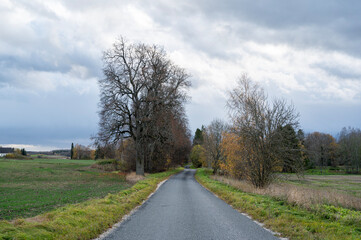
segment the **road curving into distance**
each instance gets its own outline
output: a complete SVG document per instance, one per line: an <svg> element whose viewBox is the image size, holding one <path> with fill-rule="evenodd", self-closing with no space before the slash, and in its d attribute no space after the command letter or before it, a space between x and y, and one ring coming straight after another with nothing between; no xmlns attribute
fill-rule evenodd
<svg viewBox="0 0 361 240"><path fill-rule="evenodd" d="M152 196L132 215L123 222L117 228L102 239L111 240L126 239L130 240L134 239L147 240L181 240L240 239L250 239L259 240L278 239L277 237L234 209L222 200L218 198L200 185L194 178L195 170L187 169L173 176L160 187L156 193Z"/></svg>

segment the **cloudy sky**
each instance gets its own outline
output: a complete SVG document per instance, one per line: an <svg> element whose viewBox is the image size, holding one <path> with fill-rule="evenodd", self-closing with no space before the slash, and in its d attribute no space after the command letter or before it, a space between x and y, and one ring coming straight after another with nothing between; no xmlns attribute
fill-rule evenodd
<svg viewBox="0 0 361 240"><path fill-rule="evenodd" d="M345 126L361 127L361 28L360 1L321 0L317 1L296 1L282 0L278 1L236 0L223 1L199 0L186 1L166 0L157 1L81 0L76 1L0 0L0 145L13 144L26 144L28 149L70 148L71 141L87 145L91 142L89 137L97 133L99 92L97 82L102 76L102 52L110 47L118 36L124 36L128 41L162 45L176 64L187 69L192 76L191 100L187 106L187 112L192 132L198 127L209 124L213 118L228 119L225 104L228 91L234 87L237 77L246 72L255 81L261 84L271 97L282 97L293 103L300 114L301 127L307 132L320 131L335 135Z"/></svg>

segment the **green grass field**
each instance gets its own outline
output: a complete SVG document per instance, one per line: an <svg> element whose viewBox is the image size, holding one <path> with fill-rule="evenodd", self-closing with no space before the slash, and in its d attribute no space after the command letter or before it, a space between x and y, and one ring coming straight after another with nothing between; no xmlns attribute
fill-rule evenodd
<svg viewBox="0 0 361 240"><path fill-rule="evenodd" d="M89 167L96 161L90 160L43 159L25 160L12 160L0 159L0 219L4 219L9 220L21 217L22 218L32 217L67 204L76 203L84 201L91 198L100 198L105 196L109 193L116 193L130 186L125 180L124 176L116 174L106 173Z"/></svg>
<svg viewBox="0 0 361 240"><path fill-rule="evenodd" d="M158 183L164 180L170 176L182 170L182 168L168 170L165 172L150 174L130 187L126 189L113 194L108 194L103 198L92 199L76 204L70 204L42 214L30 219L17 219L13 221L0 220L0 239L12 239L16 240L25 239L52 239L56 240L93 239L97 237L115 223L118 222L135 207L141 204L150 194L156 190Z"/></svg>

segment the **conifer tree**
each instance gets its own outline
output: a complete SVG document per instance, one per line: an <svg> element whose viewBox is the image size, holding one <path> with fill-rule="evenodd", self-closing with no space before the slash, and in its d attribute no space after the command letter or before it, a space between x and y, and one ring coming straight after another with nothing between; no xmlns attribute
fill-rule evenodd
<svg viewBox="0 0 361 240"><path fill-rule="evenodd" d="M74 149L74 144L72 143L71 145L70 158L73 159Z"/></svg>

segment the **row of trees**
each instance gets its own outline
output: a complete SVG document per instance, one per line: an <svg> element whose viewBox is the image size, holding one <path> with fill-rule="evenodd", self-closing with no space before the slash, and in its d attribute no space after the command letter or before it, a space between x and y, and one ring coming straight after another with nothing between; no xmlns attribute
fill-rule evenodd
<svg viewBox="0 0 361 240"><path fill-rule="evenodd" d="M96 150L89 148L91 147L84 146L80 144L75 144L75 147L73 143L72 143L71 147L70 156L71 159L96 159Z"/></svg>
<svg viewBox="0 0 361 240"><path fill-rule="evenodd" d="M349 127L350 128L343 128L338 135L338 140L329 134L317 132L312 133L307 135L302 141L304 146L307 153L306 160L305 158L307 168L319 167L324 168L322 167L329 166L336 167L341 165L346 167L347 171L356 173L360 172L361 166L361 130Z"/></svg>
<svg viewBox="0 0 361 240"><path fill-rule="evenodd" d="M118 149L118 152L122 152L120 159L125 159L128 151L134 152L136 174L143 175L147 171L160 171L168 166L185 162L191 147L190 136L184 109L184 104L187 99L187 90L190 85L189 76L183 69L175 65L167 56L165 51L158 46L152 46L140 43L136 44L131 44L120 38L111 49L105 52L103 58L104 66L103 71L105 78L99 81L101 93L100 107L101 107L99 129L98 135L94 138L97 149Z"/></svg>
<svg viewBox="0 0 361 240"><path fill-rule="evenodd" d="M283 100L277 99L269 101L264 91L260 86L249 79L246 74L239 79L237 87L229 93L227 105L230 111L231 121L230 126L219 120L212 121L210 125L196 130L193 142L193 146L190 157L194 166L202 166L212 168L215 173L221 173L248 180L257 187L263 187L267 185L282 172L302 173L304 169L319 167L344 165L349 172L359 172L361 167L361 130L352 128L344 128L339 134L338 141L329 134L316 132L305 135L301 129L297 130L298 124L298 115L293 106L288 104Z"/></svg>
<svg viewBox="0 0 361 240"><path fill-rule="evenodd" d="M289 172L295 172L318 167L322 169L327 166L334 167L343 166L346 171L350 173L359 173L361 168L361 130L354 128L343 128L339 134L337 140L330 134L315 132L305 135L301 128L297 132L289 125L282 127L283 143L289 150L284 153L283 160L283 166L276 168L276 171ZM241 177L242 172L240 162L240 143L241 139L235 133L233 128L218 120L213 120L209 126L197 130L193 142L194 147L192 148L191 159L195 166L201 166L213 168L214 172L225 172L236 177Z"/></svg>

